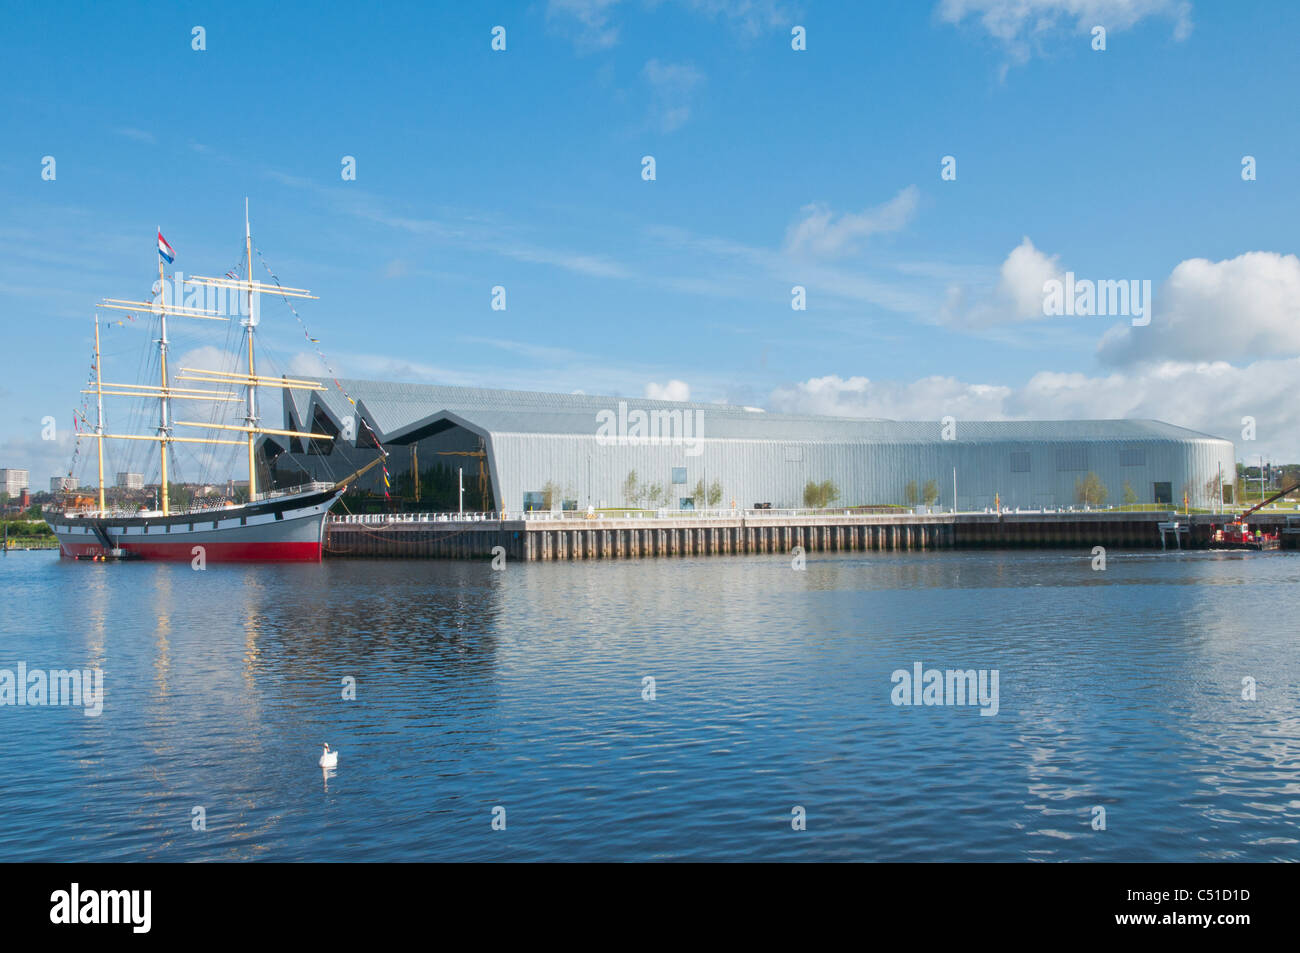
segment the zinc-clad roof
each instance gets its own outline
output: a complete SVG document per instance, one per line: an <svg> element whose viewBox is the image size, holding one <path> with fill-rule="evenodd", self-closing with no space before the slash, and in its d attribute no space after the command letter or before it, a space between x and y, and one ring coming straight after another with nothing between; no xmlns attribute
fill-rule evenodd
<svg viewBox="0 0 1300 953"><path fill-rule="evenodd" d="M941 504L965 509L992 506L1054 506L1074 503L1083 473L1095 473L1112 499L1135 497L1139 503L1166 503L1186 493L1195 506L1210 505L1222 475L1236 476L1232 442L1154 420L1021 421L956 421L947 435L942 421L895 421L754 412L734 405L352 380L340 382L356 406L336 388L310 394L306 404L285 402L307 418L328 417L353 440L338 439L323 453L302 452L301 440L283 461L284 479L299 481L303 471L333 480L372 459L374 440L365 426L348 426L347 417L361 416L390 452L412 443L426 467L447 453L465 452L482 435L492 500L497 507L515 511L536 505L545 488L583 506L640 505L646 498L626 499L629 482L635 475L639 493L656 486L667 494L670 509L694 501L699 484L722 489L724 505L770 502L779 507L803 505L807 483L831 482L847 505L903 504L918 487L937 486ZM679 416L640 427L603 425L633 411L672 412ZM417 453L394 455L389 468L396 474L416 465ZM360 483L378 493L382 475L372 470Z"/></svg>
<svg viewBox="0 0 1300 953"><path fill-rule="evenodd" d="M942 438L940 421L909 421L766 413L724 404L400 383L352 379L339 381L382 440L399 437L439 414L448 413L485 432L592 436L598 428L597 414L606 410L617 416L621 402L630 410L697 411L698 429L691 432L702 439L867 441L875 443L933 442ZM1122 442L1148 440L1212 440L1220 438L1155 420L1110 420L1010 421L955 421L956 436L962 443L1031 441ZM306 424L311 404L319 404L337 421L357 412L337 388L321 392L286 392L286 412L290 401L301 423Z"/></svg>

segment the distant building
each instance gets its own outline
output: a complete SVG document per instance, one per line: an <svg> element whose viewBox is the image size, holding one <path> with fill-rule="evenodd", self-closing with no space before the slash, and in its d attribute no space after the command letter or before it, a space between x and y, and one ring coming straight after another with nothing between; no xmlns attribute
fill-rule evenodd
<svg viewBox="0 0 1300 953"><path fill-rule="evenodd" d="M58 493L77 489L79 485L78 481L75 477L67 476L53 476L50 480L50 488L51 492Z"/></svg>
<svg viewBox="0 0 1300 953"><path fill-rule="evenodd" d="M29 488L29 472L24 469L0 469L0 492L5 492L12 498L16 498Z"/></svg>
<svg viewBox="0 0 1300 953"><path fill-rule="evenodd" d="M143 474L136 472L118 472L116 475L116 486L128 489L143 489L144 485L143 479Z"/></svg>

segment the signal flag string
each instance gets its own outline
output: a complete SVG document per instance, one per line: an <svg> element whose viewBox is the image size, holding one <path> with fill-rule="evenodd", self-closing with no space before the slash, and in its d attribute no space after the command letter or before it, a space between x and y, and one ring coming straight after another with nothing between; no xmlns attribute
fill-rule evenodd
<svg viewBox="0 0 1300 953"><path fill-rule="evenodd" d="M319 340L311 336L304 321L290 299L282 294L282 298L302 330L306 340L312 344L316 354L337 388L354 408L358 406L356 401L341 384L334 369L319 346ZM379 439L363 416L359 413L355 416L360 425L370 436L384 460L381 464L385 501L391 500L389 491L391 487L389 472L386 463L387 452L383 448ZM284 287L270 267L260 249L255 249L264 269L278 288Z"/></svg>

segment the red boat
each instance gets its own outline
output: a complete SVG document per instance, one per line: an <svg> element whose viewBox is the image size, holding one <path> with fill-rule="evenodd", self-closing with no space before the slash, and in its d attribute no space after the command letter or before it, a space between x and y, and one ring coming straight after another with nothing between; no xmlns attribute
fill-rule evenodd
<svg viewBox="0 0 1300 953"><path fill-rule="evenodd" d="M1247 523L1236 521L1219 528L1215 528L1212 537L1212 548L1261 551L1281 549L1280 537L1276 534L1266 534L1257 529L1252 533Z"/></svg>
<svg viewBox="0 0 1300 953"><path fill-rule="evenodd" d="M1252 533L1247 521L1251 515L1273 502L1300 488L1300 484L1296 484L1277 492L1246 509L1232 522L1220 527L1212 526L1211 548L1249 550L1257 551L1276 550L1281 549L1281 541L1279 533L1267 534L1258 529Z"/></svg>

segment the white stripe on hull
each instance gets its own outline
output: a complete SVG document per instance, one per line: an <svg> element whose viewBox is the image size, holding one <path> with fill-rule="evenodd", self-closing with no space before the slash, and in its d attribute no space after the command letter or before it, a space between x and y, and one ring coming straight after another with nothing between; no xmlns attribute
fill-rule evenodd
<svg viewBox="0 0 1300 953"><path fill-rule="evenodd" d="M313 551L318 561L323 544L325 519L341 490L312 505L294 507L291 500L283 509L245 515L239 512L247 506L199 513L169 516L96 519L87 516L67 517L52 515L47 518L66 555L86 555L92 549L103 550L96 523L105 531L112 546L147 557L187 558L193 547L204 547L210 559L221 562L225 551L240 560L263 558L274 560L280 558L305 559Z"/></svg>

